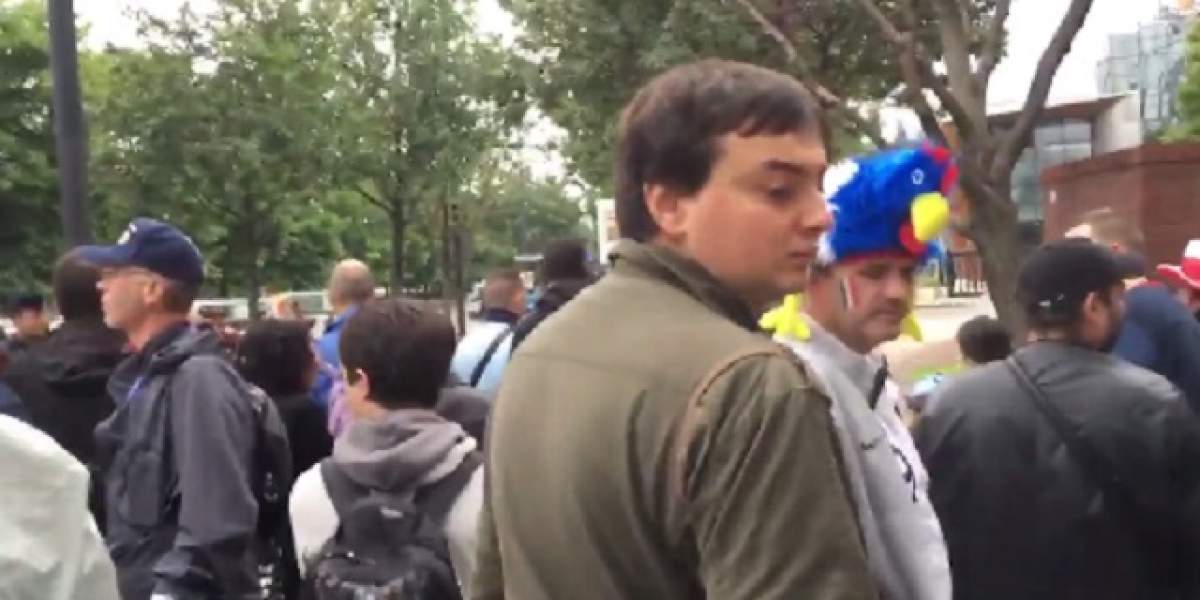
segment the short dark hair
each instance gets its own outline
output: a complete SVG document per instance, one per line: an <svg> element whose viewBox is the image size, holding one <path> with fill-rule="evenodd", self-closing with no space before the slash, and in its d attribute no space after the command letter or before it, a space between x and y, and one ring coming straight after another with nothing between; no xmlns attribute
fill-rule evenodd
<svg viewBox="0 0 1200 600"><path fill-rule="evenodd" d="M304 321L267 319L251 323L241 338L236 351L236 364L239 371L246 380L260 388L272 397L300 394L306 392L310 386L308 381L314 358L309 330Z"/></svg>
<svg viewBox="0 0 1200 600"><path fill-rule="evenodd" d="M17 295L9 302L8 311L9 316L14 317L24 312L30 311L40 313L45 311L45 300L43 295L38 293L23 293Z"/></svg>
<svg viewBox="0 0 1200 600"><path fill-rule="evenodd" d="M75 253L69 252L60 258L56 264L52 278L55 301L64 320L97 319L102 318L100 294L97 286L100 279L100 269L82 259Z"/></svg>
<svg viewBox="0 0 1200 600"><path fill-rule="evenodd" d="M974 318L963 324L958 331L956 337L962 355L973 363L984 364L1005 359L1012 351L1011 336L1001 321L982 315Z"/></svg>
<svg viewBox="0 0 1200 600"><path fill-rule="evenodd" d="M368 376L370 384L370 399L384 408L395 409L408 407L433 408L448 377L450 362L456 347L455 329L447 317L402 298L388 298L367 303L350 319L343 330L339 346L339 353L350 384L357 383L359 369Z"/></svg>
<svg viewBox="0 0 1200 600"><path fill-rule="evenodd" d="M742 135L777 134L811 130L819 133L819 109L809 93L793 78L762 67L724 60L709 59L676 67L656 77L641 89L623 111L620 122L615 175L617 224L621 235L644 243L659 231L645 203L643 189L646 184L659 183L674 186L687 193L693 193L705 185L720 151L717 138L735 131Z"/></svg>
<svg viewBox="0 0 1200 600"><path fill-rule="evenodd" d="M587 279L591 276L588 267L588 255L586 247L582 241L575 239L565 239L550 242L544 250L541 268L541 278L543 282L576 279Z"/></svg>
<svg viewBox="0 0 1200 600"><path fill-rule="evenodd" d="M493 270L485 279L481 298L483 308L506 308L520 289L524 289L524 284L518 271L511 268Z"/></svg>

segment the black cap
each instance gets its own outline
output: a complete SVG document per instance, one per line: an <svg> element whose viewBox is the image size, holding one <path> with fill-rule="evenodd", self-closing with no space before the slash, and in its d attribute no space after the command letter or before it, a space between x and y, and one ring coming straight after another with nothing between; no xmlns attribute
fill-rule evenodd
<svg viewBox="0 0 1200 600"><path fill-rule="evenodd" d="M1017 297L1028 316L1055 317L1069 317L1076 315L1088 293L1105 292L1124 281L1122 269L1113 253L1108 249L1084 239L1066 239L1045 244L1035 250L1023 265L1017 281Z"/></svg>
<svg viewBox="0 0 1200 600"><path fill-rule="evenodd" d="M198 286L204 282L203 259L197 247L190 238L171 225L148 218L138 218L131 222L116 244L112 246L91 246L81 247L77 251L80 258L99 267L120 267L133 266L143 268L171 280Z"/></svg>

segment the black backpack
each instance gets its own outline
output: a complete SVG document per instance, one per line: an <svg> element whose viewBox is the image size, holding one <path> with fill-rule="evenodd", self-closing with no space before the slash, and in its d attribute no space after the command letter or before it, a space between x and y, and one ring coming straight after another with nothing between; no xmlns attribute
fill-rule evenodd
<svg viewBox="0 0 1200 600"><path fill-rule="evenodd" d="M451 507L483 461L477 453L470 453L454 472L433 484L419 488L413 493L397 495L369 489L353 481L328 458L320 466L322 476L339 519L338 531L324 546L308 568L311 597L320 600L462 600L459 585L450 558L444 527Z"/></svg>
<svg viewBox="0 0 1200 600"><path fill-rule="evenodd" d="M253 490L258 504L257 539L258 573L263 598L270 600L294 598L300 584L300 580L288 514L288 501L293 480L293 468L290 447L285 426L274 402L264 391L245 382L245 394L255 413L256 442L252 475Z"/></svg>

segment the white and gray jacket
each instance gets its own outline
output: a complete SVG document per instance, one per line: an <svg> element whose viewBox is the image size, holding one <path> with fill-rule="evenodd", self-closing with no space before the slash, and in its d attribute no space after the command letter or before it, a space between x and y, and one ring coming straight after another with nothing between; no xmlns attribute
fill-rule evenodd
<svg viewBox="0 0 1200 600"><path fill-rule="evenodd" d="M833 420L844 458L847 477L863 535L871 570L886 600L948 600L953 596L947 550L940 524L928 497L928 476L912 439L901 417L899 388L890 379L886 382L873 409L868 402L877 375L884 365L879 358L855 352L808 318L812 333L809 340L802 341L780 335L776 339L791 349L811 367L811 372L830 395Z"/></svg>

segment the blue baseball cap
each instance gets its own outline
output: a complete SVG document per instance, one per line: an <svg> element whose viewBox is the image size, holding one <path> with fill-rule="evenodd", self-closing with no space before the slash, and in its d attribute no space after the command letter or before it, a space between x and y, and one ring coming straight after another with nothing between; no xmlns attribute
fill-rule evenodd
<svg viewBox="0 0 1200 600"><path fill-rule="evenodd" d="M204 280L203 256L190 237L171 225L150 218L137 218L130 223L115 246L83 246L76 250L78 258L100 267L140 267L174 281L199 286Z"/></svg>

